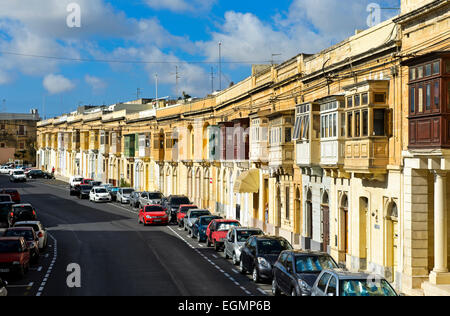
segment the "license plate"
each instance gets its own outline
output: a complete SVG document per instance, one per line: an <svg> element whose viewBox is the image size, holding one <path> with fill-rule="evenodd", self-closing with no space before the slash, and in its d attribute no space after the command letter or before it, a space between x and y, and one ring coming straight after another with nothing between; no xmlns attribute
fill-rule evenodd
<svg viewBox="0 0 450 316"><path fill-rule="evenodd" d="M161 222L161 220L160 219L156 219L153 221L157 222Z"/></svg>
<svg viewBox="0 0 450 316"><path fill-rule="evenodd" d="M9 273L10 271L10 269L0 269L0 273Z"/></svg>

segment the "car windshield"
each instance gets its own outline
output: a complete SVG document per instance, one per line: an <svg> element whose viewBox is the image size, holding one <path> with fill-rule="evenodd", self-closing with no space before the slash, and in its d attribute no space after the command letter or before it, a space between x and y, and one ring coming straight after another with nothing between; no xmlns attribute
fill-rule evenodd
<svg viewBox="0 0 450 316"><path fill-rule="evenodd" d="M135 191L132 189L124 189L122 190L123 194L131 194Z"/></svg>
<svg viewBox="0 0 450 316"><path fill-rule="evenodd" d="M149 199L162 199L162 194L160 193L149 193Z"/></svg>
<svg viewBox="0 0 450 316"><path fill-rule="evenodd" d="M154 206L148 206L150 207L146 207L145 210L146 213L165 212L164 211L162 207Z"/></svg>
<svg viewBox="0 0 450 316"><path fill-rule="evenodd" d="M218 231L227 231L234 227L238 227L241 225L237 222L220 222L222 223L218 223L217 230Z"/></svg>
<svg viewBox="0 0 450 316"><path fill-rule="evenodd" d="M170 202L170 204L175 205L189 204L190 202L188 198L186 197L179 197L177 198L172 198Z"/></svg>
<svg viewBox="0 0 450 316"><path fill-rule="evenodd" d="M8 195L0 195L0 202L7 202L11 201L11 197Z"/></svg>
<svg viewBox="0 0 450 316"><path fill-rule="evenodd" d="M258 240L257 245L259 254L278 254L285 250L291 250L292 248L287 241L283 240L278 240L272 239L274 240Z"/></svg>
<svg viewBox="0 0 450 316"><path fill-rule="evenodd" d="M33 210L34 209L30 206L16 206L12 208L15 210L13 211L22 213L26 212L30 212L30 214Z"/></svg>
<svg viewBox="0 0 450 316"><path fill-rule="evenodd" d="M18 241L0 241L0 253L16 253L20 251L20 245Z"/></svg>
<svg viewBox="0 0 450 316"><path fill-rule="evenodd" d="M210 213L208 212L192 212L190 216L190 218L198 218L198 217L210 215Z"/></svg>
<svg viewBox="0 0 450 316"><path fill-rule="evenodd" d="M14 174L17 175L22 175L25 173L22 171L14 171Z"/></svg>
<svg viewBox="0 0 450 316"><path fill-rule="evenodd" d="M188 207L182 207L180 211L180 212L185 214L191 209L197 209L197 207L195 206L190 206Z"/></svg>
<svg viewBox="0 0 450 316"><path fill-rule="evenodd" d="M326 256L299 256L295 258L296 262L296 271L299 273L319 273L325 269L334 269L338 267L332 259Z"/></svg>
<svg viewBox="0 0 450 316"><path fill-rule="evenodd" d="M96 189L96 193L108 193L106 189Z"/></svg>
<svg viewBox="0 0 450 316"><path fill-rule="evenodd" d="M256 235L261 235L262 233L262 231L256 230L247 230L243 231L237 231L237 241L240 242L245 242L247 241L249 237Z"/></svg>
<svg viewBox="0 0 450 316"><path fill-rule="evenodd" d="M206 226L210 224L213 219L215 219L215 217L203 217L199 219L199 224L202 226Z"/></svg>
<svg viewBox="0 0 450 316"><path fill-rule="evenodd" d="M343 296L397 296L393 288L389 285L387 281L383 280L378 281L374 280L340 280L340 295Z"/></svg>
<svg viewBox="0 0 450 316"><path fill-rule="evenodd" d="M33 235L32 230L19 230L9 229L11 230L7 230L4 235L6 237L24 237L24 239L28 241L32 241L34 240L34 236Z"/></svg>

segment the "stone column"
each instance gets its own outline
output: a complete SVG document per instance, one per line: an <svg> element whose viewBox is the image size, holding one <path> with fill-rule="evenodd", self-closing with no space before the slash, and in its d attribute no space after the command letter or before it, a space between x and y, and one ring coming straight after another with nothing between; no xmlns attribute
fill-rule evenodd
<svg viewBox="0 0 450 316"><path fill-rule="evenodd" d="M446 190L447 172L437 171L435 172L434 193L434 231L435 265L430 277L431 284L450 284L450 274L448 273L447 254L447 211Z"/></svg>

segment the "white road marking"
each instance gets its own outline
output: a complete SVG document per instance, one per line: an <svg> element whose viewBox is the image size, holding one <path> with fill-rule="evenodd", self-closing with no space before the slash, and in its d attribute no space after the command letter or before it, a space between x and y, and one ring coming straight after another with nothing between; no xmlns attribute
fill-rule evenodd
<svg viewBox="0 0 450 316"><path fill-rule="evenodd" d="M234 269L231 270L236 274L240 274L238 273L240 272Z"/></svg>
<svg viewBox="0 0 450 316"><path fill-rule="evenodd" d="M216 259L218 259L218 256L214 254L212 254L212 258L213 257Z"/></svg>
<svg viewBox="0 0 450 316"><path fill-rule="evenodd" d="M41 296L46 284L49 277L52 271L52 270L57 258L57 241L49 232L49 237L53 240L54 244L53 250L54 252L52 261L43 280L40 285L39 289L36 295L37 296ZM47 256L48 258L48 253Z"/></svg>
<svg viewBox="0 0 450 316"><path fill-rule="evenodd" d="M266 295L269 295L263 290L259 288L257 290L264 295L268 296Z"/></svg>

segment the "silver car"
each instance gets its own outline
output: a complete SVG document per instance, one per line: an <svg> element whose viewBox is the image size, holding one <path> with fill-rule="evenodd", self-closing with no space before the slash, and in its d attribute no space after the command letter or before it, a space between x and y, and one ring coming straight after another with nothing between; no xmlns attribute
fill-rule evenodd
<svg viewBox="0 0 450 316"><path fill-rule="evenodd" d="M131 188L120 188L118 192L117 193L117 201L123 204L129 204L131 195L135 190Z"/></svg>
<svg viewBox="0 0 450 316"><path fill-rule="evenodd" d="M204 216L212 215L209 210L205 210L191 209L193 210L189 210L187 214L184 218L184 230L186 231L191 230L194 223L199 217Z"/></svg>
<svg viewBox="0 0 450 316"><path fill-rule="evenodd" d="M256 235L264 235L263 231L256 228L236 227L229 230L224 245L224 252L227 259L232 257L233 264L238 266L241 255L241 250L242 248L250 237Z"/></svg>
<svg viewBox="0 0 450 316"><path fill-rule="evenodd" d="M162 200L164 197L164 195L160 192L142 192L139 199L139 203L141 208L148 205L160 205Z"/></svg>
<svg viewBox="0 0 450 316"><path fill-rule="evenodd" d="M0 297L4 297L8 295L8 290L7 292L6 286L9 284L5 281L3 281L0 277Z"/></svg>
<svg viewBox="0 0 450 316"><path fill-rule="evenodd" d="M333 270L323 270L318 277L311 290L311 296L398 296L398 295L388 281L379 276L362 273L353 273L338 269Z"/></svg>

